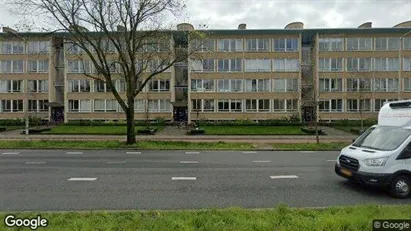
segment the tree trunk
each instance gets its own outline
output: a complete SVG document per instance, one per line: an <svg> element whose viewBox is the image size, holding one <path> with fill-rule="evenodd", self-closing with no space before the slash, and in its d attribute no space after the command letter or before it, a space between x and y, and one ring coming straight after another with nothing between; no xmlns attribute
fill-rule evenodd
<svg viewBox="0 0 411 231"><path fill-rule="evenodd" d="M134 111L134 106L133 104L131 108L129 104L128 110L126 110L127 127L127 144L135 144L136 142L135 126Z"/></svg>
<svg viewBox="0 0 411 231"><path fill-rule="evenodd" d="M314 124L315 128L316 142L318 144L320 143L319 138L318 128L317 115L317 110L318 108L317 107L319 106L315 107L315 111Z"/></svg>

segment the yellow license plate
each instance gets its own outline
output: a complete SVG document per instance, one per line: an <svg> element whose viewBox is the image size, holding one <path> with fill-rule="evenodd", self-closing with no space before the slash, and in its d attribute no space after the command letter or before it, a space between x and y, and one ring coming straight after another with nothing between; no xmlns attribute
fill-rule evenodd
<svg viewBox="0 0 411 231"><path fill-rule="evenodd" d="M341 171L341 173L347 176L352 176L352 172L348 170L344 169L339 170Z"/></svg>

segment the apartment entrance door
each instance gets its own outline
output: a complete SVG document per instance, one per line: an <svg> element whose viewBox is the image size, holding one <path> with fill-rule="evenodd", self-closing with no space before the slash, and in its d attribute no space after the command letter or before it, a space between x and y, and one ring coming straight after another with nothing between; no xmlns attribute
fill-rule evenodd
<svg viewBox="0 0 411 231"><path fill-rule="evenodd" d="M312 106L306 106L304 107L303 108L303 113L302 117L303 122L309 123L314 121L315 120L315 116L314 107Z"/></svg>
<svg viewBox="0 0 411 231"><path fill-rule="evenodd" d="M52 121L58 124L59 123L65 122L64 121L64 107L51 107L51 117Z"/></svg>
<svg viewBox="0 0 411 231"><path fill-rule="evenodd" d="M186 106L184 107L174 107L174 121L179 122L186 122L188 119L188 111L187 113L188 107Z"/></svg>

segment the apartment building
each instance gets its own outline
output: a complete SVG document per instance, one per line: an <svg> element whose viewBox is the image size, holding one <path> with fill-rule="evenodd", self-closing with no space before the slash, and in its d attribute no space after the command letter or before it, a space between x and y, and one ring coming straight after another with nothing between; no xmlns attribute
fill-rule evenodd
<svg viewBox="0 0 411 231"><path fill-rule="evenodd" d="M135 120L162 118L173 121L217 120L235 120L240 119L261 120L297 117L304 121L370 118L376 118L380 108L387 101L411 98L411 20L389 28L373 28L370 22L356 28L338 29L305 29L301 22L290 23L283 29L273 29L261 30L247 29L245 24L240 24L238 29L214 30L200 30L208 36L201 40L193 39L183 32L195 30L191 24L180 24L171 34L169 46L185 49L192 54L188 60L176 64L167 71L155 77L135 99ZM85 119L102 120L124 120L124 114L107 85L100 81L89 78L84 73L91 75L97 71L81 50L64 42L64 34L48 35L37 33L20 33L4 27L0 39L0 119L24 117L26 110L31 115L54 121L64 121ZM115 88L124 98L125 82L121 78L121 71L113 65L112 73L115 78ZM157 52L163 52L159 45ZM314 104L318 104L317 112Z"/></svg>

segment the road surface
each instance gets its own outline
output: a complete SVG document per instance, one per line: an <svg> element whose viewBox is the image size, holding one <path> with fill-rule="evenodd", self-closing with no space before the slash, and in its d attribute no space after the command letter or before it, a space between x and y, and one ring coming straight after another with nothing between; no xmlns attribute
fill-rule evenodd
<svg viewBox="0 0 411 231"><path fill-rule="evenodd" d="M338 152L328 152L234 151L163 151L89 150L0 150L0 210L15 211L58 211L76 210L179 209L217 208L230 207L264 208L273 207L281 203L294 207L317 207L362 204L366 203L379 204L400 204L411 203L411 199L402 200L390 198L385 191L369 189L354 185L335 175L334 166Z"/></svg>

